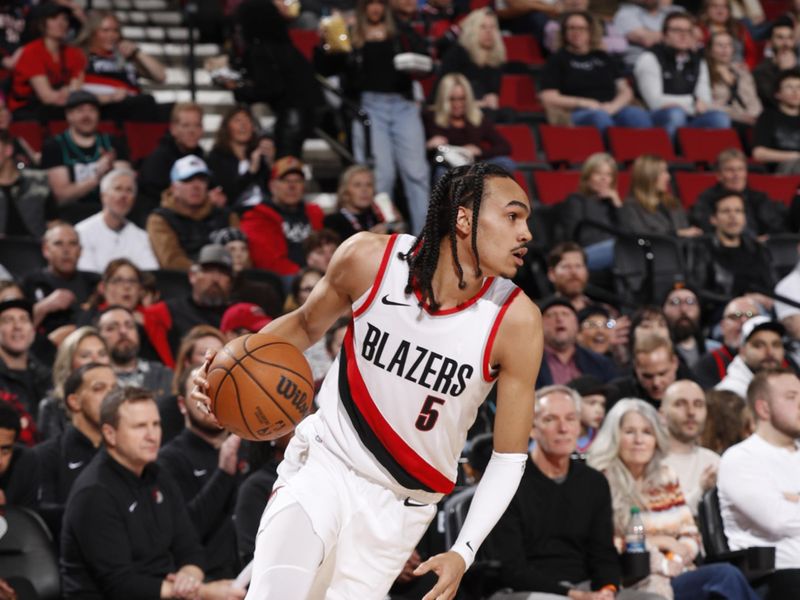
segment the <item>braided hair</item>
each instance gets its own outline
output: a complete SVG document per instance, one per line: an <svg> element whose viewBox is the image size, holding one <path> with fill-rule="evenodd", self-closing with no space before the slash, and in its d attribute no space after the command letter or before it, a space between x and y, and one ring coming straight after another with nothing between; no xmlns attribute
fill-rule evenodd
<svg viewBox="0 0 800 600"><path fill-rule="evenodd" d="M460 206L471 208L473 212L471 239L472 250L476 260L476 278L482 275L477 245L478 217L484 193L484 184L488 177L512 177L503 167L481 162L471 165L459 167L450 170L439 179L432 191L425 224L417 241L407 253L399 253L399 257L409 263L409 275L405 291L409 295L416 286L421 292L421 304L427 302L433 311L438 310L439 305L435 297L432 285L432 279L438 263L441 240L448 235L455 265L459 278L459 289L465 289L464 273L457 251L456 220Z"/></svg>

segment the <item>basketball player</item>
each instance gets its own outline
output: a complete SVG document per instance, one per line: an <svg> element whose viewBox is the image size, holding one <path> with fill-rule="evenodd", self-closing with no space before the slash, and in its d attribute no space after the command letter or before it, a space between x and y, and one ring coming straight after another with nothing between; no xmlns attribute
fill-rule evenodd
<svg viewBox="0 0 800 600"><path fill-rule="evenodd" d="M278 471L279 477L259 527L248 600L288 600L314 598L345 600L383 599L436 512L436 503L453 489L459 457L479 406L493 385L498 385L493 455L473 499L467 519L453 548L422 563L414 573L436 572L439 581L423 600L451 600L476 552L511 500L523 473L533 412L534 385L542 355L541 315L535 305L509 281L521 265L531 235L525 222L531 211L527 195L503 169L482 163L455 169L443 176L433 191L426 222L421 237L360 233L346 240L336 252L325 275L302 307L270 323L261 331L280 336L304 351L323 335L342 313L353 312L340 354L325 379L318 396L319 411L300 422ZM193 398L210 406L209 397L197 390ZM195 380L199 389L208 389L203 374Z"/></svg>

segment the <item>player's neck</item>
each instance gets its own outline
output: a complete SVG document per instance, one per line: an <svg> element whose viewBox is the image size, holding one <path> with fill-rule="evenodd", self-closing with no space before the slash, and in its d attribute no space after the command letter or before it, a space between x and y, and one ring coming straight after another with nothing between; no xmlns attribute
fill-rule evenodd
<svg viewBox="0 0 800 600"><path fill-rule="evenodd" d="M471 250L459 249L459 262L463 270L463 280L466 285L463 289L459 288L459 276L454 258L451 250L449 238L445 236L440 245L440 252L436 270L432 279L432 286L437 301L442 309L452 308L472 298L478 294L485 281L485 276L476 276L476 272L474 260Z"/></svg>

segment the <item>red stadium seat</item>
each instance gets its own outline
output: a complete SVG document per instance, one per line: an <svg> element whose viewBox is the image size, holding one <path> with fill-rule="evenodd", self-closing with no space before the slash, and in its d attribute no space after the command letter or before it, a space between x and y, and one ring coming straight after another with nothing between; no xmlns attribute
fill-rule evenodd
<svg viewBox="0 0 800 600"><path fill-rule="evenodd" d="M617 188L620 198L624 201L628 194L630 188L631 182L631 171L619 171L617 179Z"/></svg>
<svg viewBox="0 0 800 600"><path fill-rule="evenodd" d="M570 164L581 163L592 154L605 151L601 135L595 127L570 127L542 125L539 128L543 150L547 161L553 164Z"/></svg>
<svg viewBox="0 0 800 600"><path fill-rule="evenodd" d="M537 41L532 35L511 35L502 37L506 49L507 63L515 62L522 63L526 65L538 65L544 63L544 59Z"/></svg>
<svg viewBox="0 0 800 600"><path fill-rule="evenodd" d="M491 6L493 0L470 0L469 6L471 11L486 7Z"/></svg>
<svg viewBox="0 0 800 600"><path fill-rule="evenodd" d="M532 113L543 112L543 107L538 98L532 77L528 75L504 75L502 78L499 99L499 105L503 108L511 108L521 112Z"/></svg>
<svg viewBox="0 0 800 600"><path fill-rule="evenodd" d="M527 178L524 172L520 171L515 171L513 174L515 180L523 189L527 193L529 200L531 197L530 186L528 182Z"/></svg>
<svg viewBox="0 0 800 600"><path fill-rule="evenodd" d="M783 202L785 204L789 205L794 197L800 184L800 175L776 175L751 173L748 178L748 186L752 188L766 193L771 199Z"/></svg>
<svg viewBox="0 0 800 600"><path fill-rule="evenodd" d="M22 138L35 152L40 152L42 148L43 138L43 133L41 125L37 122L33 121L24 121L20 122L12 122L9 127L9 133L14 138Z"/></svg>
<svg viewBox="0 0 800 600"><path fill-rule="evenodd" d="M422 88L424 95L426 99L430 98L432 103L435 98L431 95L434 91L434 86L437 80L436 76L432 75L425 77L418 80Z"/></svg>
<svg viewBox="0 0 800 600"><path fill-rule="evenodd" d="M47 131L49 136L54 136L60 134L68 128L68 123L64 120L56 120L47 122Z"/></svg>
<svg viewBox="0 0 800 600"><path fill-rule="evenodd" d="M695 204L699 195L706 190L714 186L717 181L716 175L708 172L699 172L675 171L675 179L679 196L683 206L687 210Z"/></svg>
<svg viewBox="0 0 800 600"><path fill-rule="evenodd" d="M532 132L528 126L523 124L513 124L509 125L496 125L498 132L511 144L511 158L519 163L529 163L537 161L537 151L535 141Z"/></svg>
<svg viewBox="0 0 800 600"><path fill-rule="evenodd" d="M293 44L309 62L312 60L314 48L320 43L320 37L317 31L313 30L307 30L292 28L289 29L289 34Z"/></svg>
<svg viewBox="0 0 800 600"><path fill-rule="evenodd" d="M714 164L720 152L733 148L742 150L741 142L735 130L731 129L710 129L682 128L677 131L677 138L681 149L681 153L684 158L697 163Z"/></svg>
<svg viewBox="0 0 800 600"><path fill-rule="evenodd" d="M637 157L643 154L650 154L658 156L668 161L675 161L676 157L670 140L666 130L659 128L651 128L645 129L612 127L607 130L610 151L616 160L623 163L633 162Z"/></svg>
<svg viewBox="0 0 800 600"><path fill-rule="evenodd" d="M142 159L154 151L160 140L169 129L169 123L140 123L126 122L124 125L124 132L129 151L130 162L135 163Z"/></svg>
<svg viewBox="0 0 800 600"><path fill-rule="evenodd" d="M536 196L543 205L550 205L557 204L563 201L568 195L577 191L580 180L580 171L533 171L533 180L536 192Z"/></svg>

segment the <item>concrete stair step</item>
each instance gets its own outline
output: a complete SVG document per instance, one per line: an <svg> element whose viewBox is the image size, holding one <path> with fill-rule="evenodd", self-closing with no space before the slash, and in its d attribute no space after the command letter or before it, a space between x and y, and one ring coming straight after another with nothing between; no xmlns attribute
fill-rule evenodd
<svg viewBox="0 0 800 600"><path fill-rule="evenodd" d="M147 42L139 44L141 50L153 56L170 58L179 57L184 58L189 55L188 44L174 43L160 43ZM195 45L195 57L204 58L214 56L221 54L221 50L218 44L208 44L204 43Z"/></svg>
<svg viewBox="0 0 800 600"><path fill-rule="evenodd" d="M171 27L141 26L137 25L133 26L122 26L122 34L124 38L139 42L154 41L154 42L175 41L179 42L188 40L188 28L184 27Z"/></svg>

